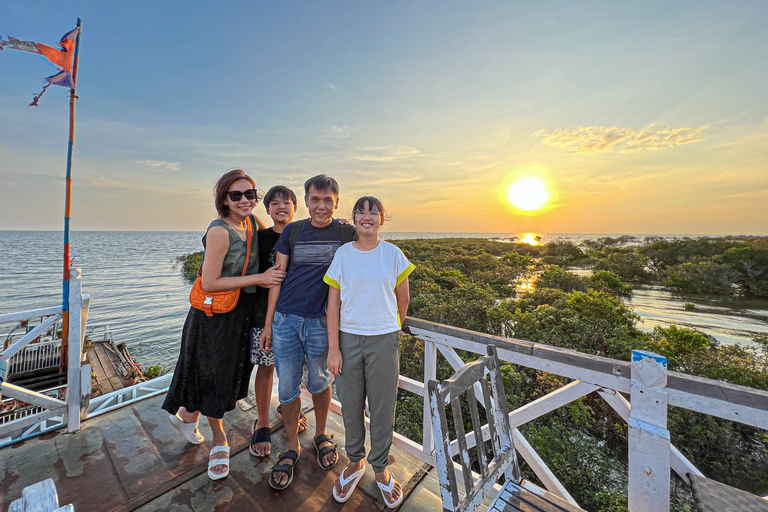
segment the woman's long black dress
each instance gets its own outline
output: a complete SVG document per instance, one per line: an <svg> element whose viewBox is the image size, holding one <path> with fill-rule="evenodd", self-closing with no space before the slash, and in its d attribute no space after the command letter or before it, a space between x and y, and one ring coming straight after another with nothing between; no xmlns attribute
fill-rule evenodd
<svg viewBox="0 0 768 512"><path fill-rule="evenodd" d="M251 373L253 365L250 361L250 338L257 293L249 293L244 289L234 310L228 313L218 314L209 317L201 310L190 308L183 330L180 353L171 384L161 408L174 415L182 405L189 413L198 411L206 417L223 418L224 413L233 409L239 399L245 398L248 394ZM230 232L230 246L222 267L222 277L240 275L245 262L246 244L224 220L217 219L208 226L223 225ZM247 274L258 273L258 238L254 233Z"/></svg>

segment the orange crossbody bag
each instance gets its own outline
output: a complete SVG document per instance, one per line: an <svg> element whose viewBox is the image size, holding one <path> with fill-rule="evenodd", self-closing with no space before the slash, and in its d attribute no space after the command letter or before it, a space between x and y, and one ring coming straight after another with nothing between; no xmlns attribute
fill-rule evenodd
<svg viewBox="0 0 768 512"><path fill-rule="evenodd" d="M241 287L233 290L211 292L207 292L203 289L202 282L202 264L198 271L198 276L193 285L189 298L191 306L197 309L205 312L206 316L210 317L214 314L226 313L232 311L236 306L240 297ZM241 276L245 275L248 267L251 250L252 236L252 228L250 216L247 219L247 249L245 262Z"/></svg>

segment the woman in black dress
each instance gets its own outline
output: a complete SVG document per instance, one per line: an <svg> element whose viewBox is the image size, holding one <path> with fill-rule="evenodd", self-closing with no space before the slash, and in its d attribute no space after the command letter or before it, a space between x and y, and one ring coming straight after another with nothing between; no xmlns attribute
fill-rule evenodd
<svg viewBox="0 0 768 512"><path fill-rule="evenodd" d="M201 310L190 308L183 330L180 354L171 384L162 407L171 414L171 422L191 444L200 444L204 440L197 427L200 414L206 416L213 432L213 447L211 451L208 474L214 480L226 477L229 472L229 448L222 424L223 413L233 410L238 400L247 396L252 365L250 361L250 330L252 326L256 286L269 288L281 283L285 276L284 270L275 266L258 273L258 240L255 231L265 226L251 213L258 200L255 181L242 170L236 169L223 174L214 188L215 205L219 215L209 226L203 239L204 251L202 269L202 284L205 291L212 292L242 288L237 306L230 312L208 316ZM250 217L253 228L252 245L246 275L241 275L246 257L247 221Z"/></svg>

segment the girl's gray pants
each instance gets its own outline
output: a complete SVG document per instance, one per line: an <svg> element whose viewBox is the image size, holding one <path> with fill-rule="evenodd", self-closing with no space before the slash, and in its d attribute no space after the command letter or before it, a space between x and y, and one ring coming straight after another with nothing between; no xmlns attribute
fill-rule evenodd
<svg viewBox="0 0 768 512"><path fill-rule="evenodd" d="M365 402L367 396L370 416L371 449L367 459L375 472L383 472L387 466L393 435L395 406L397 397L399 370L399 340L398 331L390 333L370 336L352 334L341 332L339 344L342 357L341 374L336 377L336 390L341 403L346 439L345 448L350 462L361 461L365 456L365 429L364 418Z"/></svg>

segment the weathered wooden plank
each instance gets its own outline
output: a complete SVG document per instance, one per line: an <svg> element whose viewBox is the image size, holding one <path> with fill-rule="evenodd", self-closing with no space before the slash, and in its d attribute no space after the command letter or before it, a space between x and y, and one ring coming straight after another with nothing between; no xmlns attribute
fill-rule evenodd
<svg viewBox="0 0 768 512"><path fill-rule="evenodd" d="M82 285L80 269L70 265L69 270L69 313L68 336L69 347L68 349L67 392L68 412L67 433L77 432L80 428L81 375L82 333L81 329L82 323Z"/></svg>
<svg viewBox="0 0 768 512"><path fill-rule="evenodd" d="M62 310L61 305L44 308L40 308L36 309L4 314L0 315L0 324L4 323L17 322L34 318L58 314L61 314Z"/></svg>
<svg viewBox="0 0 768 512"><path fill-rule="evenodd" d="M688 481L687 473L691 473L701 475L703 474L674 446L670 444L670 466L684 481ZM611 390L600 389L599 394L625 421L629 420L631 405L621 394Z"/></svg>
<svg viewBox="0 0 768 512"><path fill-rule="evenodd" d="M479 412L477 404L478 400L475 394L474 387L470 387L467 391L467 397L469 404L471 423L475 438L474 439L481 471L481 477L485 479L488 475L488 462L481 430L482 426L479 416Z"/></svg>
<svg viewBox="0 0 768 512"><path fill-rule="evenodd" d="M586 383L576 380L544 396L517 409L510 414L510 423L512 428L516 428L537 418L572 402L600 388L595 385Z"/></svg>
<svg viewBox="0 0 768 512"><path fill-rule="evenodd" d="M92 367L92 371L96 374L96 379L102 388L101 390L102 394L106 394L115 391L115 390L107 377L102 364L94 347L94 349L89 350L87 354L87 360Z"/></svg>
<svg viewBox="0 0 768 512"><path fill-rule="evenodd" d="M433 435L431 423L432 419L430 411L430 398L428 393L425 393L423 404L423 446L425 454L429 454L433 451L434 445ZM425 351L424 362L424 383L428 383L431 380L436 379L437 354L437 350L434 344L425 341L424 346Z"/></svg>
<svg viewBox="0 0 768 512"><path fill-rule="evenodd" d="M516 344L504 339L487 336L485 343L432 332L412 327L412 332L417 336L427 341L481 354L485 351L485 347L492 342L497 346L500 359L516 364L586 382L603 387L607 387L629 393L629 364L621 362L543 345L539 346L549 349L545 351L539 350L535 356L516 350ZM581 367L596 367L600 370L586 369Z"/></svg>
<svg viewBox="0 0 768 512"><path fill-rule="evenodd" d="M400 375L398 381L398 387L405 390L416 394L420 396L425 396L425 387L423 383L407 377Z"/></svg>
<svg viewBox="0 0 768 512"><path fill-rule="evenodd" d="M448 347L444 345L436 345L439 351L446 359L455 371L459 371L465 364L465 363L455 351L452 347ZM478 395L482 393L479 382L476 382L474 386L475 392Z"/></svg>
<svg viewBox="0 0 768 512"><path fill-rule="evenodd" d="M449 441L447 423L445 412L442 402L439 383L432 378L428 383L429 406L428 411L431 417L431 427L435 434L433 438L440 486L441 498L445 508L448 503L458 504L459 500L452 458L446 448Z"/></svg>
<svg viewBox="0 0 768 512"><path fill-rule="evenodd" d="M543 500L557 507L564 512L584 512L584 510L573 504L547 491L527 480L523 480L519 486L522 490L521 495L526 499L528 499L529 493L537 496ZM516 484L511 482L511 486Z"/></svg>
<svg viewBox="0 0 768 512"><path fill-rule="evenodd" d="M451 406L453 415L454 425L457 436L459 451L459 458L462 469L463 482L467 493L474 488L474 484L471 473L471 466L465 436L465 432L463 416L461 411L460 394L455 394L455 396L451 401Z"/></svg>
<svg viewBox="0 0 768 512"><path fill-rule="evenodd" d="M40 406L50 410L56 410L66 406L66 402L32 391L26 389L7 382L3 383L3 395L34 405Z"/></svg>
<svg viewBox="0 0 768 512"><path fill-rule="evenodd" d="M36 338L44 334L48 328L61 319L61 315L53 315L44 320L21 338L8 347L0 356L3 360L8 360L15 354Z"/></svg>
<svg viewBox="0 0 768 512"><path fill-rule="evenodd" d="M566 349L482 334L409 317L405 322L417 336L435 343L483 354L485 345L492 343L497 346L500 358L513 363L556 374L629 394L629 363L580 353ZM678 373L670 371L667 384L669 404L763 428L768 430L768 392L751 388Z"/></svg>
<svg viewBox="0 0 768 512"><path fill-rule="evenodd" d="M516 427L512 431L515 447L547 489L549 491L563 499L577 506L578 504L530 444Z"/></svg>

